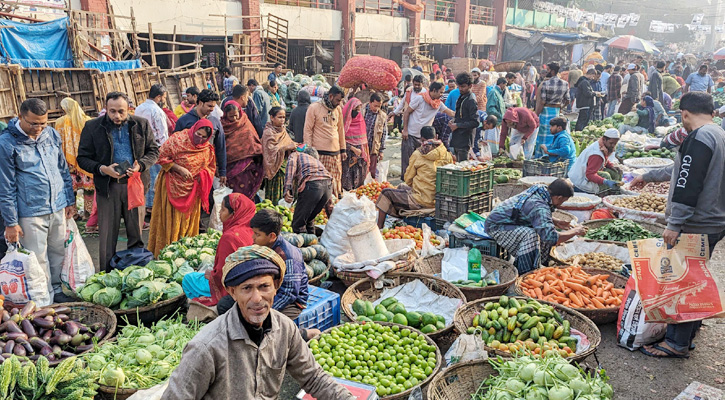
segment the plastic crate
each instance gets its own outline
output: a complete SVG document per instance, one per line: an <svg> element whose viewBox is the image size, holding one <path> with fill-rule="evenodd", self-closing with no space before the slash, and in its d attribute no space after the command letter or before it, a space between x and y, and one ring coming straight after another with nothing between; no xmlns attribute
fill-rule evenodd
<svg viewBox="0 0 725 400"><path fill-rule="evenodd" d="M523 160L523 177L532 176L549 176L561 178L565 178L567 174L567 168L570 160L565 160L561 162L557 162L551 163L544 159L538 159L534 160Z"/></svg>
<svg viewBox="0 0 725 400"><path fill-rule="evenodd" d="M298 317L294 319L295 324L300 328L311 329L315 328L323 331L329 328L339 325L341 320L341 303L339 294L309 284L308 288L309 294L307 306Z"/></svg>
<svg viewBox="0 0 725 400"><path fill-rule="evenodd" d="M464 197L486 192L492 188L494 175L493 172L493 166L489 165L486 169L471 171L456 170L445 168L437 168L436 173L436 193L446 195L460 197Z"/></svg>
<svg viewBox="0 0 725 400"><path fill-rule="evenodd" d="M478 214L491 211L492 199L492 192L488 192L464 197L459 197L436 194L435 198L436 202L435 217L438 220L453 221L462 215L472 211Z"/></svg>
<svg viewBox="0 0 725 400"><path fill-rule="evenodd" d="M461 238L452 233L449 237L449 248L457 248L466 247L470 249L475 247L480 251L482 255L486 255L506 260L509 256L508 252L493 239L483 239L485 238L475 239Z"/></svg>

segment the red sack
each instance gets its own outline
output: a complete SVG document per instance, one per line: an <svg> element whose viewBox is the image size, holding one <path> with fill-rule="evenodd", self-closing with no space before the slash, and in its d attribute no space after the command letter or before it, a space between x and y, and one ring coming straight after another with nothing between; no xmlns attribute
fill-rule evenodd
<svg viewBox="0 0 725 400"><path fill-rule="evenodd" d="M139 173L135 173L129 177L127 182L128 202L128 211L145 205L145 201L144 186Z"/></svg>
<svg viewBox="0 0 725 400"><path fill-rule="evenodd" d="M402 78L402 72L400 68L394 61L375 56L357 56L350 59L341 70L338 82L339 85L345 88L353 88L363 84L374 90L392 90Z"/></svg>

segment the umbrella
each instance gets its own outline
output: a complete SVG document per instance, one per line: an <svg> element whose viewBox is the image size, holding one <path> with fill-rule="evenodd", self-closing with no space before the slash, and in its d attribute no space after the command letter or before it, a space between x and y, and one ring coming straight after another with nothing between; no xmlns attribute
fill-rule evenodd
<svg viewBox="0 0 725 400"><path fill-rule="evenodd" d="M632 35L623 35L612 38L603 44L607 45L612 48L617 48L627 50L651 53L660 53L659 49L650 42Z"/></svg>
<svg viewBox="0 0 725 400"><path fill-rule="evenodd" d="M717 51L713 53L713 58L716 60L720 60L725 59L725 47L718 49Z"/></svg>

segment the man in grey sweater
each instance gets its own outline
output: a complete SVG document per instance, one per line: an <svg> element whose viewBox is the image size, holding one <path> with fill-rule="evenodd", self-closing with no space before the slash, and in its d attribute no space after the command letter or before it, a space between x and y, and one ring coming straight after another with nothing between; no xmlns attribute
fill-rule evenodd
<svg viewBox="0 0 725 400"><path fill-rule="evenodd" d="M636 179L631 183L663 181L670 179L670 186L666 210L667 228L662 235L664 240L669 246L674 246L680 233L708 234L710 255L715 246L725 235L725 131L719 126L713 123L712 116L714 108L712 96L704 92L690 92L683 96L680 103L683 125L688 134L681 145L672 167L651 171ZM692 340L700 327L701 320L677 324L669 324L665 338L662 342L641 348L642 352L648 355L658 357L688 357L689 350L693 348Z"/></svg>

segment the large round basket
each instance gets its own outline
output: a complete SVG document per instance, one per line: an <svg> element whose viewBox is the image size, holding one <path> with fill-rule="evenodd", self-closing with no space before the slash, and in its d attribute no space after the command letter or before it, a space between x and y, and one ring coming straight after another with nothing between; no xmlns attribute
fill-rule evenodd
<svg viewBox="0 0 725 400"><path fill-rule="evenodd" d="M466 299L462 292L456 287L443 279L429 275L414 273L396 272L396 273L386 275L387 279L392 280L392 285L386 285L378 289L374 286L375 280L368 278L357 282L350 286L343 294L341 300L341 305L344 312L350 320L355 320L355 316L352 310L352 305L354 301L358 299L370 301L372 302L380 298L383 289L396 287L415 280L419 280L429 288L433 292L450 298L459 299L462 305L466 303ZM427 335L433 339L438 340L452 331L454 326L451 318L451 323L447 325L445 329L434 332Z"/></svg>
<svg viewBox="0 0 725 400"><path fill-rule="evenodd" d="M164 317L172 314L183 307L186 301L186 296L182 294L173 298L142 307L123 310L113 310L120 324L124 324L137 325L140 319L141 324L149 325L159 320Z"/></svg>
<svg viewBox="0 0 725 400"><path fill-rule="evenodd" d="M483 381L492 375L497 375L497 373L487 360L476 360L457 363L443 370L434 377L429 386L427 392L427 400L470 400L473 394L477 393Z"/></svg>
<svg viewBox="0 0 725 400"><path fill-rule="evenodd" d="M620 306L607 307L600 309L595 309L568 307L562 305L562 307L568 308L577 311L591 320L598 325L608 324L617 320L619 310ZM625 288L628 279L623 276L604 269L590 268L582 268L583 271L591 275L608 275L607 281L612 283L615 288L621 289ZM525 296L520 284L527 276L536 271L532 271L519 277L516 282L515 291L518 295Z"/></svg>
<svg viewBox="0 0 725 400"><path fill-rule="evenodd" d="M506 61L508 62L503 62L495 64L494 68L496 72L518 72L525 66L525 61Z"/></svg>
<svg viewBox="0 0 725 400"><path fill-rule="evenodd" d="M348 287L360 280L368 278L368 275L364 272L353 272L336 270L335 275ZM406 259L396 261L396 268L385 273L388 274L395 272L410 272L413 270L413 266L417 257L415 250L411 250Z"/></svg>
<svg viewBox="0 0 725 400"><path fill-rule="evenodd" d="M398 324L387 322L374 322L372 323L388 326L397 326L401 329L408 329L412 332L416 332L418 335L423 336L428 344L433 346L436 350L436 364L431 374L424 380L417 385L407 390L400 393L386 396L379 398L382 400L397 400L408 399L410 394L416 387L420 387L422 392L425 393L428 385L441 368L442 362L442 356L439 348L435 342L427 335L414 328ZM321 333L325 334L329 332L336 327L331 327ZM370 322L352 322L350 323L365 324Z"/></svg>
<svg viewBox="0 0 725 400"><path fill-rule="evenodd" d="M578 222L578 218L574 215L568 212L558 209L557 209L552 213L552 217L556 220L563 221L570 223L572 225L576 225Z"/></svg>
<svg viewBox="0 0 725 400"><path fill-rule="evenodd" d="M319 286L323 279L324 278L328 277L330 271L330 267L328 263L327 267L324 272L308 280L308 284Z"/></svg>
<svg viewBox="0 0 725 400"><path fill-rule="evenodd" d="M497 198L502 201L519 194L526 190L528 186L519 182L515 183L495 184L493 187L493 194L494 198Z"/></svg>
<svg viewBox="0 0 725 400"><path fill-rule="evenodd" d="M112 310L103 306L87 302L70 302L66 303L55 304L50 307L55 308L65 306L71 309L68 315L71 320L77 320L82 322L87 325L91 325L95 323L102 323L107 329L107 333L102 339L97 342L99 346L113 337L117 328L117 319ZM49 363L51 366L59 364L62 360L56 360ZM91 350L89 350L76 354L78 355L86 353Z"/></svg>
<svg viewBox="0 0 725 400"><path fill-rule="evenodd" d="M608 208L619 213L620 217L632 220L638 222L642 221L647 222L654 222L663 223L665 220L665 212L660 213L656 212L643 211L621 207L614 204L618 199L628 197L635 197L640 194L636 195L611 195L603 198L603 204ZM658 195L665 198L666 198L666 195Z"/></svg>
<svg viewBox="0 0 725 400"><path fill-rule="evenodd" d="M483 298L503 295L515 282L518 275L518 270L510 262L494 257L482 255L481 264L489 273L492 269L499 271L499 284L478 288L458 287L465 297L468 302ZM414 270L419 273L430 275L440 275L442 270L442 255L421 259L417 262Z"/></svg>
<svg viewBox="0 0 725 400"><path fill-rule="evenodd" d="M138 391L138 389L129 389L110 387L112 386L99 385L97 397L103 400L126 400Z"/></svg>
<svg viewBox="0 0 725 400"><path fill-rule="evenodd" d="M652 222L637 221L635 222L643 228L661 237L667 227L664 225ZM615 221L615 219L600 219L598 220L592 220L583 222L582 225L589 229L594 229L599 228L606 225L611 222ZM601 240L597 240L597 242L604 243L616 244L621 246L626 245L626 242L612 241ZM593 241L590 239L586 239L584 240Z"/></svg>
<svg viewBox="0 0 725 400"><path fill-rule="evenodd" d="M577 255L599 252L617 258L624 264L630 263L629 251L627 247L621 245L609 243L605 243L598 241L574 240L575 241L566 242L553 247L550 252L551 259L560 264L564 265L568 264L567 260Z"/></svg>
<svg viewBox="0 0 725 400"><path fill-rule="evenodd" d="M552 302L537 300L539 303L551 305L563 318L570 321L571 328L575 329L586 335L590 343L590 347L587 350L567 358L567 360L574 361L579 361L594 353L594 352L601 342L601 334L595 323L579 312ZM466 332L468 328L472 326L473 319L476 314L483 310L486 303L499 301L499 297L490 297L470 302L457 310L454 322L457 330L461 332ZM513 357L510 353L500 351L485 345L485 350L491 355L497 355L507 358ZM527 301L529 297L517 296L515 298Z"/></svg>

